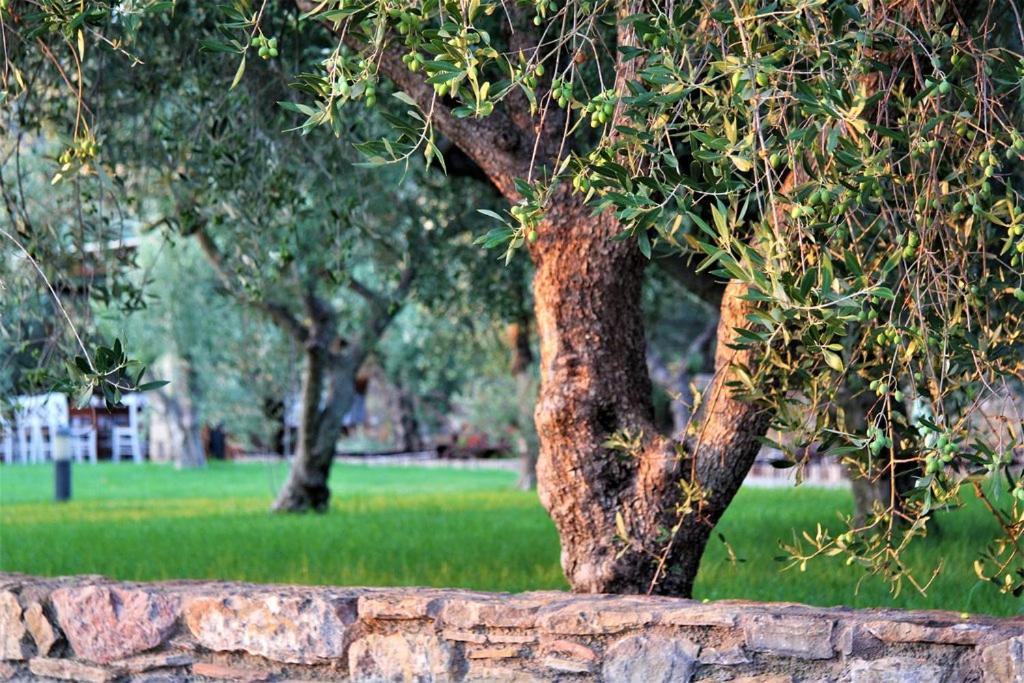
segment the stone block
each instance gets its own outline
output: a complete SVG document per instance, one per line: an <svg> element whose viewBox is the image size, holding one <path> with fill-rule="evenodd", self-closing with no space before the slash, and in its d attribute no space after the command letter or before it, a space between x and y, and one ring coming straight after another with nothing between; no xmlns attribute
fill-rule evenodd
<svg viewBox="0 0 1024 683"><path fill-rule="evenodd" d="M465 631L450 629L442 630L442 635L445 639L455 641L481 644L487 642L488 638L486 634L469 631Z"/></svg>
<svg viewBox="0 0 1024 683"><path fill-rule="evenodd" d="M643 627L657 623L659 615L658 603L645 603L644 600L629 596L610 596L605 595L581 597L563 604L557 604L544 608L538 616L537 627L543 632L561 635L587 635L610 634Z"/></svg>
<svg viewBox="0 0 1024 683"><path fill-rule="evenodd" d="M875 636L863 625L863 624L855 623L841 623L837 625L834 634L834 647L840 653L847 656L853 655L862 657L880 652L885 648L885 644Z"/></svg>
<svg viewBox="0 0 1024 683"><path fill-rule="evenodd" d="M529 633L513 633L487 632L487 642L498 644L532 644L538 641L537 636Z"/></svg>
<svg viewBox="0 0 1024 683"><path fill-rule="evenodd" d="M725 628L734 628L742 611L735 603L708 604L690 600L678 600L678 604L668 607L661 612L659 622L664 625L675 626L709 626Z"/></svg>
<svg viewBox="0 0 1024 683"><path fill-rule="evenodd" d="M547 653L585 661L595 661L599 658L593 649L584 644L569 640L560 639L554 640L542 641L542 648Z"/></svg>
<svg viewBox="0 0 1024 683"><path fill-rule="evenodd" d="M353 642L348 651L348 668L350 678L354 681L388 682L393 681L445 681L454 678L455 652L448 643L433 633L397 633L388 635L378 634L369 634Z"/></svg>
<svg viewBox="0 0 1024 683"><path fill-rule="evenodd" d="M32 653L26 637L27 630L22 619L22 609L16 594L4 589L0 594L0 659L21 661L27 659Z"/></svg>
<svg viewBox="0 0 1024 683"><path fill-rule="evenodd" d="M975 624L968 622L948 624L922 624L908 621L890 620L872 620L863 625L864 629L880 640L886 643L926 643L968 645L975 645L985 638L992 627L982 624Z"/></svg>
<svg viewBox="0 0 1024 683"><path fill-rule="evenodd" d="M71 660L52 658L34 658L29 661L29 669L35 676L86 683L106 683L113 680L118 676L119 672L97 666L88 665Z"/></svg>
<svg viewBox="0 0 1024 683"><path fill-rule="evenodd" d="M219 681L239 681L245 683L260 683L271 680L274 676L275 672L208 662L196 662L191 669L194 675Z"/></svg>
<svg viewBox="0 0 1024 683"><path fill-rule="evenodd" d="M747 648L753 650L778 656L793 657L808 659L827 659L833 657L832 636L835 620L826 618L791 614L772 614L755 614L744 618L742 623Z"/></svg>
<svg viewBox="0 0 1024 683"><path fill-rule="evenodd" d="M729 646L713 647L705 647L700 650L699 657L700 664L726 666L731 666L749 663L750 660L745 651L741 646L734 644Z"/></svg>
<svg viewBox="0 0 1024 683"><path fill-rule="evenodd" d="M58 635L44 612L42 605L38 602L32 602L24 613L24 619L26 626L34 641L37 649L37 654L44 657L49 655L51 649L58 639Z"/></svg>
<svg viewBox="0 0 1024 683"><path fill-rule="evenodd" d="M10 662L0 661L0 681L9 681L14 680L19 673L18 668Z"/></svg>
<svg viewBox="0 0 1024 683"><path fill-rule="evenodd" d="M442 590L419 590L396 589L384 591L370 591L359 596L357 602L358 618L365 619L396 620L425 619L430 617L434 610L434 604L446 594Z"/></svg>
<svg viewBox="0 0 1024 683"><path fill-rule="evenodd" d="M539 683L552 680L549 678L542 678L520 668L504 665L498 665L486 660L471 660L469 664L464 681L495 683Z"/></svg>
<svg viewBox="0 0 1024 683"><path fill-rule="evenodd" d="M870 660L853 659L848 662L849 677L850 683L942 683L945 678L946 670L941 666L923 659L893 656Z"/></svg>
<svg viewBox="0 0 1024 683"><path fill-rule="evenodd" d="M1024 635L1004 640L988 646L981 650L980 658L983 678L984 683L1024 683Z"/></svg>
<svg viewBox="0 0 1024 683"><path fill-rule="evenodd" d="M173 668L189 666L195 661L191 655L171 653L152 654L140 655L126 659L117 661L113 663L115 667L129 673L143 673L164 668Z"/></svg>
<svg viewBox="0 0 1024 683"><path fill-rule="evenodd" d="M611 645L605 654L602 673L604 680L626 683L686 683L691 679L696 663L699 647L688 639L657 636L636 635L623 638Z"/></svg>
<svg viewBox="0 0 1024 683"><path fill-rule="evenodd" d="M438 620L445 627L462 630L471 630L479 627L521 629L529 629L535 626L539 609L546 604L545 598L529 596L493 595L479 594L457 594L439 602Z"/></svg>
<svg viewBox="0 0 1024 683"><path fill-rule="evenodd" d="M222 597L202 597L186 599L183 609L185 622L190 632L203 647L215 651L241 651L282 662L302 664L311 664L342 657L345 649L347 628L356 620L356 597L335 597L314 591L306 595L272 592L252 592L247 594L232 594Z"/></svg>
<svg viewBox="0 0 1024 683"><path fill-rule="evenodd" d="M522 651L521 647L513 645L507 645L503 646L490 646L471 648L467 650L466 657L470 659L504 659L516 657L520 655Z"/></svg>
<svg viewBox="0 0 1024 683"><path fill-rule="evenodd" d="M68 587L55 590L51 597L58 623L77 657L100 663L106 663L157 647L173 632L176 623L178 602L175 598L160 593L138 589L101 586Z"/></svg>
<svg viewBox="0 0 1024 683"><path fill-rule="evenodd" d="M585 662L573 659L551 655L543 658L543 665L547 668L557 672L568 673L591 673L597 668L593 662Z"/></svg>

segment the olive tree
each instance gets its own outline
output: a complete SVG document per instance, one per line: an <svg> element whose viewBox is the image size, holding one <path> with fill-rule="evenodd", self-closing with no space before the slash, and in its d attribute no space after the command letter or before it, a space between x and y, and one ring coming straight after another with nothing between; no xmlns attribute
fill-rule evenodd
<svg viewBox="0 0 1024 683"><path fill-rule="evenodd" d="M416 146L435 157L434 136L443 135L468 154L514 206L488 241L526 247L535 264L534 299L541 351L542 387L535 416L541 443L539 491L561 534L563 568L575 590L689 593L710 531L731 501L771 425L864 467L866 476L897 477L901 460L915 460L922 470L913 499L899 506L880 506L870 518L834 538L823 531L789 553L798 564L820 554L842 554L899 584L927 580L908 574L899 558L908 541L926 533L930 511L969 491L988 496L970 475L997 471L1012 491L1022 490L1008 465L1022 432L1009 423L993 443L975 442L970 416L980 397L1021 374L1022 228L1014 180L1024 146L1019 107L1022 67L1015 24L994 26L990 17L1012 15L1012 4L919 2L893 9L880 4L720 2L684 5L631 2L464 3L338 0L305 8L339 37L336 49L303 85L315 98L303 126L329 125L342 101L373 98L382 79L401 89L410 113L392 140L365 148L370 158L388 161ZM654 429L640 298L643 271L654 244L692 259L678 274L720 309L715 374L694 429L681 439L669 439ZM988 501L1006 534L989 567L1009 588L1019 586L1021 503L1015 495ZM842 408L847 395L872 397L863 425L850 424ZM915 415L903 402L927 404L928 415ZM244 30L259 35L258 17Z"/></svg>
<svg viewBox="0 0 1024 683"><path fill-rule="evenodd" d="M275 503L275 510L326 510L329 497L327 479L345 416L354 401L356 374L422 278L443 291L447 262L461 252L449 245L455 231L464 231L457 190L440 187L415 166L386 173L354 170L352 145L340 145L324 130L301 137L287 132L286 110L275 103L293 96L280 63L297 72L319 49L310 27L284 22L293 49L273 62L250 67L246 81L234 77L235 67L213 57L204 45L216 46L218 8L183 7L167 22L158 4L142 3L124 17L108 17L102 9L27 4L9 8L9 18L17 24L34 21L48 38L62 42L45 31L67 20L85 32L102 28L119 35L124 23L132 25L131 40L147 50L125 60L126 45L106 37L98 42L115 50L109 61L83 62L85 38L64 43L35 64L30 51L16 67L67 68L57 56L66 47L84 91L72 98L82 106L70 118L75 134L51 180L56 186L74 188L104 174L120 173L121 198L134 200L123 209L160 214L154 224L170 236L193 239L216 276L222 293L266 317L302 352L299 435L291 472ZM54 116L60 106L36 101L27 82L15 105ZM362 120L354 107L351 127L368 136L380 122ZM19 41L31 40L32 30L16 34ZM193 312L196 324L207 319L202 310ZM178 349L183 358L202 349ZM281 386L282 398L293 387ZM175 332L190 326L182 320Z"/></svg>
<svg viewBox="0 0 1024 683"><path fill-rule="evenodd" d="M990 24L1001 5L922 3L894 10L878 4L725 2L683 6L638 2L440 3L339 0L306 7L338 36L338 47L303 85L316 99L303 126L330 124L340 103L357 97L373 101L380 79L394 83L411 109L393 140L365 148L371 158L386 161L409 153L402 143L436 157L434 135L444 135L463 150L514 205L488 242L527 247L536 267L534 297L541 349L542 389L535 416L542 446L539 491L561 534L565 572L576 590L689 593L710 531L733 497L771 425L864 467L866 476L898 477L901 459L919 462L916 496L900 506L880 506L871 517L835 538L823 532L789 551L798 564L818 554L842 554L895 582L925 583L905 571L899 557L907 542L926 532L930 510L957 499L967 479L952 476L951 464L971 474L998 471L1013 491L1021 488L1007 465L1022 433L1010 423L993 444L974 442L969 415L981 396L1021 374L1021 223L1013 181L1024 145L1019 129L1020 61L1014 29ZM679 275L719 307L717 368L695 428L683 439L668 439L654 429L640 298L642 274L653 243L694 259ZM989 568L1015 589L1021 510L1017 496L989 502L1006 534ZM851 424L842 410L847 395L872 396L863 424ZM914 415L904 401L927 404L928 415Z"/></svg>

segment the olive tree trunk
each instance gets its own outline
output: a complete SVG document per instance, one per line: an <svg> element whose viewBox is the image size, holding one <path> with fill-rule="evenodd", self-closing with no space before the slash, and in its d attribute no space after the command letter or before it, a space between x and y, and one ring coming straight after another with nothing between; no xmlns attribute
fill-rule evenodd
<svg viewBox="0 0 1024 683"><path fill-rule="evenodd" d="M417 417L416 406L413 395L403 387L398 387L397 392L395 428L398 448L405 452L418 452L424 450L424 443L421 435L419 422Z"/></svg>
<svg viewBox="0 0 1024 683"><path fill-rule="evenodd" d="M653 424L652 387L647 368L641 297L645 260L632 240L615 240L622 226L608 213L595 216L570 195L555 199L532 252L536 265L534 297L540 342L541 388L535 415L541 446L537 470L539 497L557 525L562 544L561 564L574 591L690 595L708 536L750 469L768 423L768 416L733 398L728 387L731 363L749 365L753 359L730 348L751 304L743 300L744 286L730 283L723 296L716 359L716 376L708 390L698 435L689 443L676 443L656 433ZM686 499L680 481L688 482L700 494ZM688 502L691 512L680 515L676 509ZM618 435L621 446L613 449L607 442Z"/></svg>
<svg viewBox="0 0 1024 683"><path fill-rule="evenodd" d="M301 410L296 447L288 478L280 490L271 509L282 512L327 511L330 495L328 480L337 442L344 430L344 417L354 402L356 376L359 366L359 360L348 355L332 353L320 346L307 350L302 382Z"/></svg>
<svg viewBox="0 0 1024 683"><path fill-rule="evenodd" d="M329 298L321 298L317 293L317 280L302 281L302 320L292 309L298 302L286 302L252 297L234 276L215 240L205 229L198 229L194 234L204 255L228 293L244 304L260 311L306 350L302 384L302 408L296 448L289 476L272 507L276 511L326 511L330 495L327 483L337 440L343 432L345 415L351 407L356 393L355 382L358 369L400 309L416 276L415 266L410 263L402 267L397 286L389 293L379 292L350 276L347 286L355 294L366 300L369 314L360 332L351 339L340 338L338 331L338 312L333 309Z"/></svg>

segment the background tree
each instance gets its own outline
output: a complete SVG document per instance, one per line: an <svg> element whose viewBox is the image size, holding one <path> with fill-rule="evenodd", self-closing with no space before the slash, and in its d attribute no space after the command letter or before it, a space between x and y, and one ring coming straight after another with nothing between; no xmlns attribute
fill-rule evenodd
<svg viewBox="0 0 1024 683"><path fill-rule="evenodd" d="M267 314L304 354L299 431L291 473L275 503L275 510L325 510L329 496L327 480L337 441L343 430L345 416L353 404L357 373L411 293L418 272L434 267L432 251L450 228L432 206L418 199L419 189L411 181L399 186L398 178L350 171L339 175L325 170L342 167L343 147L313 135L303 139L302 157L306 164L285 163L265 145L281 138L282 119L275 117L258 129L259 111L225 111L223 104L209 130L209 138L189 151L191 178L174 183L179 195L187 185L191 207L185 209L184 231L192 233L228 295ZM229 167L221 166L220 154L228 148L245 157ZM206 169L223 169L223 175L211 174ZM238 172L246 168L259 169L256 173Z"/></svg>
<svg viewBox="0 0 1024 683"><path fill-rule="evenodd" d="M421 163L408 163L387 173L354 169L355 151L321 129L299 136L287 131L290 113L303 108L283 76L306 68L320 54L323 35L316 27L284 18L278 28L290 51L281 54L269 37L260 43L264 59L248 67L247 78L239 80L208 52L199 52L193 35L204 30L210 14L200 7L187 14L179 13L171 30L153 29L167 45L147 75L152 87L142 88L141 103L123 105L127 110L156 112L152 173L163 171L165 185L176 200L175 219L179 232L194 236L227 294L265 314L305 353L298 440L292 471L275 504L275 510L325 510L328 498L327 480L334 450L355 395L356 376L405 305L413 297L436 314L448 315L456 308L465 317L478 307L480 290L500 291L505 272L480 262L469 226L483 219L463 210L477 185L471 180L453 183L436 172L425 173ZM345 128L333 131L356 141L372 135L381 126L352 103ZM138 156L140 142L138 133L121 138L123 152ZM219 48L215 38L202 42L208 48ZM280 101L282 107L267 107L267 101Z"/></svg>
<svg viewBox="0 0 1024 683"><path fill-rule="evenodd" d="M155 14L160 8L143 3L129 17L131 38L147 48L134 59L101 58L100 64L82 62L77 40L51 35L56 47L38 68L70 68L59 59L66 55L87 84L75 146L57 179L60 184L121 169L116 179L129 206L169 233L192 237L214 269L222 292L266 315L304 352L307 372L296 468L277 505L283 509L325 508L327 468L353 394L353 378L413 290L414 278L421 282L421 303L436 313L471 318L479 295L490 293L499 302L510 273L523 282L522 268L503 270L479 259L472 234L460 228L465 198L480 191L472 180L451 184L437 171L426 175L417 163L387 174L353 171L353 149L320 131L301 137L287 132L286 110L302 109L286 77L311 67L329 40L317 26L296 23L297 14L283 15L277 27L289 48L283 52L267 38L262 55L276 59L250 62L246 77L212 53L221 48L217 7L181 6L170 22ZM153 310L138 317L137 326L167 333L192 371L196 416L186 421L197 428L200 417L217 413L212 399L227 382L208 382L198 375L225 367L203 351L209 319L196 308L195 325L166 314L186 301L159 292ZM77 17L93 30L113 30L100 5L83 14L64 14L55 6L11 10L12 21L59 23ZM334 130L356 140L372 137L381 124L353 104L347 130ZM166 340L134 328L134 337L147 349L167 349ZM22 103L45 114L60 107L32 102L27 88ZM179 263L175 272L190 279L200 276L193 264ZM430 364L438 349L428 349L423 361ZM23 65L38 56L25 51ZM100 41L98 48L124 47ZM267 101L282 101L285 107L267 106ZM104 130L106 120L120 123ZM102 141L103 158L95 157Z"/></svg>

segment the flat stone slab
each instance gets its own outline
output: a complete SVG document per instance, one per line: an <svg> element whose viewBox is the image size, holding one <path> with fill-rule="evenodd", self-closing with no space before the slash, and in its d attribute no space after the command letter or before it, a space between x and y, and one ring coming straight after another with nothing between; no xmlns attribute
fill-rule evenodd
<svg viewBox="0 0 1024 683"><path fill-rule="evenodd" d="M106 663L157 647L174 629L178 616L179 606L176 598L161 591L103 585L60 587L49 596L56 611L58 624L78 657L98 663Z"/></svg>
<svg viewBox="0 0 1024 683"><path fill-rule="evenodd" d="M265 591L234 592L221 596L204 596L184 599L182 612L185 624L200 645L212 651L241 651L280 662L308 664L340 658L345 654L347 629L356 619L357 597L314 594L309 596Z"/></svg>

